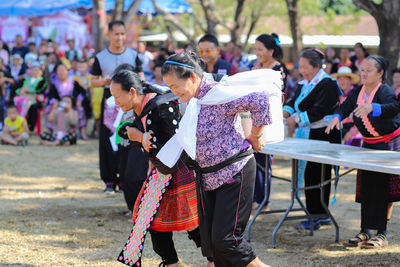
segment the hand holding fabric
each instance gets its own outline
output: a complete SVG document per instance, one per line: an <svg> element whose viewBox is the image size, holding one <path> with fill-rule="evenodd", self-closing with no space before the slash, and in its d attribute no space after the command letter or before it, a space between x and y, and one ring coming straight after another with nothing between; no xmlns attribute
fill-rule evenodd
<svg viewBox="0 0 400 267"><path fill-rule="evenodd" d="M141 143L142 142L143 134L141 131L134 127L132 127L126 126L127 133L129 140L134 141L132 142L137 142Z"/></svg>

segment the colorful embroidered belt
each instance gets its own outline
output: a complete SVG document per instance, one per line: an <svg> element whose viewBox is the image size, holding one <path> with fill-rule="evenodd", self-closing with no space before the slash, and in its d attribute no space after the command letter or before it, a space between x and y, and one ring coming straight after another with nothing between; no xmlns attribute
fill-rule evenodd
<svg viewBox="0 0 400 267"><path fill-rule="evenodd" d="M391 133L383 136L369 137L363 137L363 139L366 143L370 144L374 144L382 142L388 143L389 142L395 138L399 136L400 136L400 126L398 129Z"/></svg>

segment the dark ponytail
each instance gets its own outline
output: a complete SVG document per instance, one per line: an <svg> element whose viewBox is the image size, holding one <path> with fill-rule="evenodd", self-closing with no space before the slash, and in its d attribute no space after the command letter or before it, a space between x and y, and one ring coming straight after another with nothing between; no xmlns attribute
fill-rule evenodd
<svg viewBox="0 0 400 267"><path fill-rule="evenodd" d="M131 88L134 88L137 93L141 95L144 95L150 93L152 93L163 94L167 92L158 87L150 84L143 80L142 79L138 74L126 68L120 67L123 65L121 65L115 70L117 70L115 74L113 76L111 80L112 82L117 83L121 85L122 90L129 92ZM125 64L128 65L130 64Z"/></svg>
<svg viewBox="0 0 400 267"><path fill-rule="evenodd" d="M262 43L268 50L274 50L273 55L272 55L275 60L280 61L283 57L283 51L280 45L280 43L279 36L275 33L271 33L270 35L268 34L262 34L256 38L256 41L258 41Z"/></svg>
<svg viewBox="0 0 400 267"><path fill-rule="evenodd" d="M205 68L205 64L198 54L193 51L187 51L179 53L170 56L164 63L161 71L163 76L174 72L178 78L182 79L186 79L190 77L194 72L196 75L201 77L203 74L203 69Z"/></svg>

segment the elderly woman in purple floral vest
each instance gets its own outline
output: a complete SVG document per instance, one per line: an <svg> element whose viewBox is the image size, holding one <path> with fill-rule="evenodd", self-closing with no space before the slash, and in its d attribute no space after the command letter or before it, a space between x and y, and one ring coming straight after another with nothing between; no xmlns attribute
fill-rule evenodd
<svg viewBox="0 0 400 267"><path fill-rule="evenodd" d="M222 102L211 104L216 98L209 95L215 95L217 83L209 78L208 74L203 74L202 61L194 52L183 52L169 57L162 68L163 80L173 93L180 97L182 102L189 102L182 120L179 125L179 131L176 137L188 130L192 135L188 137L195 140L187 147L181 146L189 156L187 162L196 172L199 218L203 255L209 257L213 257L215 266L266 266L256 255L249 243L244 239L243 234L251 212L256 171L256 162L253 155L253 151L260 151L264 144L261 137L264 126L271 123L271 117L269 109L269 99L267 93L260 91L243 90L241 94L230 94L229 89L219 94L219 98L223 98ZM253 123L251 134L245 139L235 128L235 122L239 113L250 110ZM185 116L192 116L190 120L185 120ZM190 127L183 127L187 121ZM277 79L280 83L280 73ZM213 101L205 103L206 99Z"/></svg>

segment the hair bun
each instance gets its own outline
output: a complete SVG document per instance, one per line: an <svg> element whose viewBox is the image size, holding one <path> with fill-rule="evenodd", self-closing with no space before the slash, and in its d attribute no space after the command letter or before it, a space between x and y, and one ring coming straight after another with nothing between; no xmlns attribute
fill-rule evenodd
<svg viewBox="0 0 400 267"><path fill-rule="evenodd" d="M198 64L203 70L206 66L206 63L204 61L199 55L198 53L190 49L185 51L188 55L193 61L194 62Z"/></svg>
<svg viewBox="0 0 400 267"><path fill-rule="evenodd" d="M312 52L313 50L315 52L319 55L320 59L324 59L325 57L325 53L321 50L317 48L312 48Z"/></svg>
<svg viewBox="0 0 400 267"><path fill-rule="evenodd" d="M278 38L279 40L279 35L275 33L271 33L271 36L275 37L273 38Z"/></svg>

